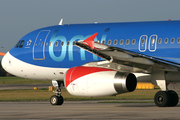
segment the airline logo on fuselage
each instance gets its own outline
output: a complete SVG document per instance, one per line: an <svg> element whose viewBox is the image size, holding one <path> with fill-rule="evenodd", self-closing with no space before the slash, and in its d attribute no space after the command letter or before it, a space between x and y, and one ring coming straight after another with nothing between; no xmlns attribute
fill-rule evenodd
<svg viewBox="0 0 180 120"><path fill-rule="evenodd" d="M57 34L59 30L55 30L50 39L50 44L52 41L52 45L50 46L49 47L49 54L51 58L55 61L59 62L64 60L66 56L67 52L68 53L69 61L73 61L74 60L73 56L74 58L73 51L73 42L76 41L80 40L84 40L92 35L82 36L84 35L78 35L74 36L69 40L69 44L67 48L67 41L68 41L65 36L61 35L57 36ZM58 41L58 40L62 42L63 40L64 44L62 47L62 48L61 52L59 56L56 56L54 52L55 52L54 50L55 42ZM81 60L86 60L85 54L85 50L81 49L80 50L80 56ZM101 41L106 40L107 35L105 33L103 36L102 34L101 40L98 42L103 42ZM93 60L98 60L98 57L95 55L93 55ZM95 41L97 41L98 40L96 36Z"/></svg>

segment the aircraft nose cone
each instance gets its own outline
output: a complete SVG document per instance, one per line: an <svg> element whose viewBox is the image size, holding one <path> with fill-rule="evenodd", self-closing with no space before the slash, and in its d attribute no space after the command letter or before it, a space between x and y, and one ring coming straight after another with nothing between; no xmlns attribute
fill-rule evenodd
<svg viewBox="0 0 180 120"><path fill-rule="evenodd" d="M9 56L9 52L7 52L2 59L1 64L5 71L6 70L8 73L8 66L10 63L9 64L10 61Z"/></svg>

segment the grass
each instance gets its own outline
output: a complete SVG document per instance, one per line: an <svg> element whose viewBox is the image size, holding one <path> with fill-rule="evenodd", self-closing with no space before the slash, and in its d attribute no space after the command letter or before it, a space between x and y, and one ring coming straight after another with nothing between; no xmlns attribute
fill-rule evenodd
<svg viewBox="0 0 180 120"><path fill-rule="evenodd" d="M49 90L0 90L0 101L41 101L48 100L53 93L48 91Z"/></svg>
<svg viewBox="0 0 180 120"><path fill-rule="evenodd" d="M0 84L51 84L51 81L45 80L34 80L28 79L17 77L0 77Z"/></svg>
<svg viewBox="0 0 180 120"><path fill-rule="evenodd" d="M0 101L45 101L49 100L52 95L55 93L48 91L48 89L41 89L39 90L0 90ZM115 96L101 97L92 97L94 98L88 97L79 97L70 95L66 90L67 89L62 89L62 96L63 96L65 100L71 100L69 101L76 100L78 101L83 100L148 100L153 99L156 92L160 90L159 89L149 90L135 90L134 92L117 95L115 98Z"/></svg>
<svg viewBox="0 0 180 120"><path fill-rule="evenodd" d="M64 99L71 100L145 100L154 99L154 96L157 91L159 91L159 89L147 90L135 90L134 92L121 94L116 96L99 97L92 97L94 98L88 97L78 97L70 95L68 92L64 92L66 91L64 88L63 95L66 98Z"/></svg>
<svg viewBox="0 0 180 120"><path fill-rule="evenodd" d="M45 101L49 100L52 95L55 93L48 91L48 89L39 89L37 90L0 90L0 101ZM65 100L78 100L76 101L83 100L150 100L154 99L154 94L161 89L157 88L156 89L146 90L135 90L134 92L121 94L116 96L100 97L92 97L94 98L88 97L79 97L70 95L66 90L67 89L62 89L62 96L63 96ZM38 80L33 80L16 77L0 77L0 84L51 84L51 81L45 81L47 80L42 81ZM124 102L133 102L131 101L103 101L107 103L111 102L115 103Z"/></svg>

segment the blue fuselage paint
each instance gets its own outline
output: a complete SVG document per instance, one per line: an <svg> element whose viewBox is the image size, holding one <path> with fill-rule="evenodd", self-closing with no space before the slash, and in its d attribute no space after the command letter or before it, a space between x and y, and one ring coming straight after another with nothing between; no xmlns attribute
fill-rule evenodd
<svg viewBox="0 0 180 120"><path fill-rule="evenodd" d="M30 32L19 40L24 40L24 44L22 48L17 47L17 46L13 48L8 52L12 55L18 59L27 63L39 66L55 68L70 68L74 66L79 66L89 62L98 61L102 60L102 59L88 52L73 45L73 41L83 40L87 38L95 33L99 33L98 34L94 41L99 41L101 44L105 39L105 44L108 45L108 41L111 40L110 46L113 46L121 48L142 54L155 57L175 63L180 64L180 38L180 21L161 21L157 22L144 22L122 23L108 23L88 24L84 24L60 25L43 28ZM160 39L163 41L160 44ZM121 42L119 41L123 41L123 45ZM117 44L114 42L117 41Z"/></svg>

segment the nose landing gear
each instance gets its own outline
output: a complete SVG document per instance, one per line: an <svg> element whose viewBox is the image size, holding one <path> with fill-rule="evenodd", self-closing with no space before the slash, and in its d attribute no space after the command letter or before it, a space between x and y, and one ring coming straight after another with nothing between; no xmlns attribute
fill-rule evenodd
<svg viewBox="0 0 180 120"><path fill-rule="evenodd" d="M62 105L64 101L63 97L61 96L53 95L52 97L51 95L50 102L52 105Z"/></svg>
<svg viewBox="0 0 180 120"><path fill-rule="evenodd" d="M52 105L62 105L64 101L63 97L61 95L61 86L64 84L60 81L57 81L53 80L52 83L54 90L53 92L57 94L52 96L51 95L50 102Z"/></svg>

